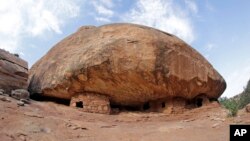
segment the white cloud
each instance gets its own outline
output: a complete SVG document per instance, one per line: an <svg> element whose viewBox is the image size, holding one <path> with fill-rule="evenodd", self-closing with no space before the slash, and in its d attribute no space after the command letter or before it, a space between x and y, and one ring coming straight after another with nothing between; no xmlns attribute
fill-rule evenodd
<svg viewBox="0 0 250 141"><path fill-rule="evenodd" d="M101 3L105 6L109 8L115 7L114 6L114 4L112 0L100 0L100 4Z"/></svg>
<svg viewBox="0 0 250 141"><path fill-rule="evenodd" d="M127 22L138 23L136 24L141 24L157 28L162 30L173 34L179 37L189 43L191 43L194 39L194 35L193 30L190 19L189 19L188 15L184 14L186 12L182 10L177 6L170 0L140 0L138 1L137 1L136 5L130 12L125 15L123 20Z"/></svg>
<svg viewBox="0 0 250 141"><path fill-rule="evenodd" d="M227 83L227 88L223 95L224 96L231 97L235 95L240 94L243 90L243 86L246 86L247 83L250 78L250 68L249 66L244 68L243 68L233 71L229 75L225 76L225 79Z"/></svg>
<svg viewBox="0 0 250 141"><path fill-rule="evenodd" d="M92 3L90 4L92 4L94 8L96 13L94 18L96 18L94 19L98 22L110 22L112 17L114 16L114 11L112 9L114 6L114 4L112 0L98 0L96 1L92 1Z"/></svg>
<svg viewBox="0 0 250 141"><path fill-rule="evenodd" d="M18 43L18 40L11 40L11 38L7 38L4 40L0 35L0 48L11 52L15 52L16 51L18 46L17 47Z"/></svg>
<svg viewBox="0 0 250 141"><path fill-rule="evenodd" d="M95 17L95 20L98 22L111 22L109 18L99 17Z"/></svg>
<svg viewBox="0 0 250 141"><path fill-rule="evenodd" d="M58 18L51 13L51 11L45 10L44 10L40 13L40 17L39 18L35 20L34 24L31 25L30 29L28 29L32 34L36 36L41 34L46 30L53 31L59 34L62 33L61 28L60 30L60 25L59 21L60 22Z"/></svg>
<svg viewBox="0 0 250 141"><path fill-rule="evenodd" d="M62 0L58 1L54 0L27 0L23 1L17 0L6 0L8 1L1 0L0 3L0 43L0 47L11 52L14 52L20 49L20 43L22 42L23 36L34 37L42 35L46 32L53 32L58 34L62 33L61 28L69 18L76 17L79 13L79 7L77 4L77 0L72 1L66 0Z"/></svg>
<svg viewBox="0 0 250 141"><path fill-rule="evenodd" d="M187 6L191 11L192 12L196 14L198 12L198 8L194 0L185 0L185 3Z"/></svg>
<svg viewBox="0 0 250 141"><path fill-rule="evenodd" d="M113 16L114 12L103 5L95 3L94 2L94 6L96 10L98 13L99 14L104 16L111 17Z"/></svg>

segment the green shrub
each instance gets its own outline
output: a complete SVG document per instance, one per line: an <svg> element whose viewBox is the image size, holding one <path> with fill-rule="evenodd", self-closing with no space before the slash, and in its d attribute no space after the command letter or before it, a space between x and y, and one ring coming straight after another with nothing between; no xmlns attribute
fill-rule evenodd
<svg viewBox="0 0 250 141"><path fill-rule="evenodd" d="M242 94L240 95L239 104L239 108L241 109L245 107L246 105L250 103L250 81L248 81L248 83Z"/></svg>
<svg viewBox="0 0 250 141"><path fill-rule="evenodd" d="M238 110L243 108L248 104L250 103L250 80L249 80L246 87L242 93L231 98L225 98L227 97L219 98L219 102L226 108L228 109L230 113L229 112L229 116L236 116L238 111Z"/></svg>
<svg viewBox="0 0 250 141"><path fill-rule="evenodd" d="M250 97L249 92L247 96L247 94L245 94L240 97L239 104L239 108L241 109L245 107L249 102L250 104Z"/></svg>
<svg viewBox="0 0 250 141"><path fill-rule="evenodd" d="M229 112L228 116L231 117L237 116L238 111L239 109L239 105L237 101L238 100L233 99L229 99L225 97L224 98L220 98L219 101L225 108L229 110Z"/></svg>

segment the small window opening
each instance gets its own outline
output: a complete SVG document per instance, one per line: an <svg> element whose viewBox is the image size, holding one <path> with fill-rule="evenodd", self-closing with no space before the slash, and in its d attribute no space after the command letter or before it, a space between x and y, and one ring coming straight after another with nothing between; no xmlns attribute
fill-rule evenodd
<svg viewBox="0 0 250 141"><path fill-rule="evenodd" d="M162 102L161 106L163 107L161 108L165 108L166 107L165 102Z"/></svg>
<svg viewBox="0 0 250 141"><path fill-rule="evenodd" d="M81 101L77 102L76 103L76 107L81 108L83 108L83 102Z"/></svg>
<svg viewBox="0 0 250 141"><path fill-rule="evenodd" d="M199 107L203 106L202 105L203 99L201 98L197 98L196 102L196 106Z"/></svg>
<svg viewBox="0 0 250 141"><path fill-rule="evenodd" d="M145 103L143 106L143 110L147 110L150 109L150 105L149 102Z"/></svg>

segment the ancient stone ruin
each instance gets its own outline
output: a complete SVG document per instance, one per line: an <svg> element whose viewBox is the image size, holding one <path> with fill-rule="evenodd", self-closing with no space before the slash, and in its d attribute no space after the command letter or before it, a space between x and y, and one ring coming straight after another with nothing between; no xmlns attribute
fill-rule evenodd
<svg viewBox="0 0 250 141"><path fill-rule="evenodd" d="M84 111L98 113L109 113L116 110L129 110L150 111L172 113L179 113L187 109L203 106L213 100L216 100L222 94L226 87L226 83L222 77L212 66L207 60L194 49L180 39L173 35L159 30L144 26L132 24L111 24L98 27L90 26L83 26L75 33L66 38L57 44L43 57L36 63L32 67L29 73L29 90L32 96L38 95L62 99L71 100L70 105L73 107L79 107Z"/></svg>
<svg viewBox="0 0 250 141"><path fill-rule="evenodd" d="M22 59L17 55L15 55L1 49L0 50L0 89L3 89L5 92L10 94L12 90L19 89L27 89L28 85L28 63Z"/></svg>
<svg viewBox="0 0 250 141"><path fill-rule="evenodd" d="M109 114L111 110L110 108L110 104L109 100L106 96L102 95L92 94L94 93L87 93L87 92L82 94L80 93L72 97L70 102L70 106L76 107L83 108L83 111L88 112L100 113Z"/></svg>

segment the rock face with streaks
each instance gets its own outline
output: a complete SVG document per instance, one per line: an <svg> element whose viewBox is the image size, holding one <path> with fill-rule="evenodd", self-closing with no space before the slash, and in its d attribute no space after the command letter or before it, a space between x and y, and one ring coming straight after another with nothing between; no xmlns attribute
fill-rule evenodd
<svg viewBox="0 0 250 141"><path fill-rule="evenodd" d="M6 93L10 93L12 91L10 90L21 89L27 89L28 85L28 63L20 58L12 54L1 49L0 50L0 89L6 90L5 91Z"/></svg>
<svg viewBox="0 0 250 141"><path fill-rule="evenodd" d="M169 107L187 106L187 103L195 103L198 107L202 102L216 99L222 94L226 87L226 83L222 77L203 56L180 39L173 35L159 30L144 26L132 24L111 24L98 27L90 26L83 26L75 33L66 38L57 44L43 57L35 64L32 67L29 74L29 90L33 95L38 94L46 96L68 99L74 98L79 100L79 95L84 95L82 108L84 105L84 101L91 93L97 97L96 95L101 95L106 97L112 106L127 106L142 110L169 111ZM78 105L73 103L70 105Z"/></svg>

